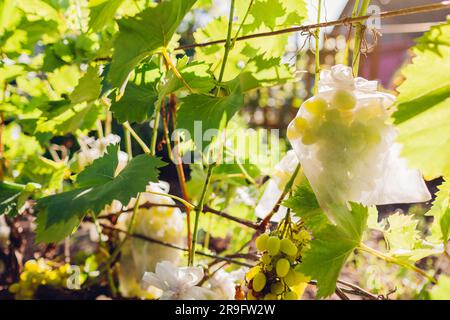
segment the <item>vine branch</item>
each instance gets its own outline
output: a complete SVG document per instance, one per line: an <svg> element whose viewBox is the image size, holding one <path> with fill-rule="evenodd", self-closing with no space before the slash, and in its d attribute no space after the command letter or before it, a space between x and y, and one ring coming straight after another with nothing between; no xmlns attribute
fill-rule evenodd
<svg viewBox="0 0 450 320"><path fill-rule="evenodd" d="M366 20L373 16L369 14L369 15L354 17L347 17L333 21L319 23L293 27L273 31L257 33L238 37L237 36L236 41L240 41L257 38L277 35L302 31L309 31L313 29L350 24L352 25ZM446 9L450 9L450 1L442 1L437 3L400 9L397 10L381 12L378 17L381 19L393 17L409 15ZM173 50L184 50L199 47L204 47L217 44L225 43L227 39L220 39L207 42L183 45L176 48Z"/></svg>
<svg viewBox="0 0 450 320"><path fill-rule="evenodd" d="M131 233L125 230L101 223L100 225L105 229L125 234L128 237L138 238L139 239L157 244L178 250L188 252L188 249L181 247L159 240L141 234L135 233ZM196 254L210 258L211 258L246 267L254 267L251 264L239 261L227 256L221 256L210 254L200 251L195 251ZM242 256L241 256L235 258L246 258L248 257Z"/></svg>

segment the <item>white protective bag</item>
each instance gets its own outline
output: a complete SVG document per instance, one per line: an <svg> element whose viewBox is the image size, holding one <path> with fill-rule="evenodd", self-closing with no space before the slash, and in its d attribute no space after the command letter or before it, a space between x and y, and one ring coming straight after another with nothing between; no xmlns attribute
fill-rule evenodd
<svg viewBox="0 0 450 320"><path fill-rule="evenodd" d="M287 135L299 159L305 175L309 181L322 207L326 209L329 205L345 203L349 201L359 202L365 205L377 205L395 203L412 203L430 200L431 196L419 171L408 167L406 160L400 157L401 145L395 143L396 129L389 121L387 109L395 100L395 96L377 91L378 81L369 81L359 77L354 79L351 67L336 65L329 71L323 71L319 80L318 94L304 102L296 116L289 125Z"/></svg>
<svg viewBox="0 0 450 320"><path fill-rule="evenodd" d="M176 265L180 262L182 255L181 251L137 238L130 238L123 246L121 251L119 280L122 296L129 297L154 298L158 295L158 290L143 290L141 287L141 279L145 272L154 272L157 264L162 261L168 261ZM140 208L136 213L134 228L134 232L154 239L159 240L179 246L183 246L184 242L183 233L185 222L184 216L179 208L162 206L154 206L150 208ZM147 193L142 193L139 200L139 205L148 202L153 204L172 205L176 203L169 197ZM169 190L169 183L161 181L158 183L150 183L147 187L147 191L149 191L168 194ZM118 222L119 229L127 230L131 220L132 212L128 212L120 215ZM133 198L127 206L132 211L136 200Z"/></svg>

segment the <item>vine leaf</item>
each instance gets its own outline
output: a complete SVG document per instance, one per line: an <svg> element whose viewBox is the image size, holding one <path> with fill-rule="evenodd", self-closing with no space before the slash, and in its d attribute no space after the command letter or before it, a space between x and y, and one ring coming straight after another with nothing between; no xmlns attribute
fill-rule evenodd
<svg viewBox="0 0 450 320"><path fill-rule="evenodd" d="M330 296L335 290L337 279L344 264L349 256L360 243L365 228L369 210L365 207L356 203L350 203L350 210L345 206L335 206L330 209L331 214L336 223L335 225L329 223L318 231L314 233L315 239L311 241L311 248L306 251L298 268L298 271L317 280L318 289L317 294L318 298Z"/></svg>
<svg viewBox="0 0 450 320"><path fill-rule="evenodd" d="M450 179L446 177L446 180L438 187L439 191L436 193L436 197L433 203L432 208L425 214L428 216L432 216L434 220L431 229L431 234L428 240L434 243L442 243L446 244L450 236Z"/></svg>
<svg viewBox="0 0 450 320"><path fill-rule="evenodd" d="M398 88L399 94L396 104L397 110L393 115L395 122L398 126L399 132L398 141L404 145L402 155L410 161L411 165L420 168L428 180L450 173L450 77L448 73L450 66L450 21L433 27L420 38L413 50L415 56L413 63L403 68L403 74L407 80Z"/></svg>
<svg viewBox="0 0 450 320"><path fill-rule="evenodd" d="M442 245L436 245L421 239L419 230L417 229L418 225L418 220L414 219L412 215L405 215L396 213L384 219L380 223L376 222L378 213L375 208L369 211L369 220L373 220L371 224L368 223L369 228L377 230L383 233L388 249L387 255L409 262L413 263L425 257L436 254L442 254L443 250Z"/></svg>
<svg viewBox="0 0 450 320"><path fill-rule="evenodd" d="M446 275L443 274L439 277L438 284L434 286L430 292L430 298L433 300L449 300L450 298L450 277Z"/></svg>
<svg viewBox="0 0 450 320"><path fill-rule="evenodd" d="M125 0L95 0L89 2L90 11L89 20L89 26L90 30L94 32L99 31L109 23L113 21L114 16L116 12L120 6Z"/></svg>
<svg viewBox="0 0 450 320"><path fill-rule="evenodd" d="M191 138L194 139L196 131L194 130L196 120L201 126L201 131L196 134L202 133L209 129L218 129L222 124L226 124L241 107L244 102L242 92L239 84L233 83L234 87L229 96L217 97L200 94L192 94L182 99L182 104L177 113L177 128L187 130L189 133Z"/></svg>
<svg viewBox="0 0 450 320"><path fill-rule="evenodd" d="M315 233L322 229L324 227L330 223L323 211L320 207L316 197L309 183L305 178L303 182L296 188L292 196L285 200L282 204L284 206L291 209L293 213L304 221L306 226Z"/></svg>
<svg viewBox="0 0 450 320"><path fill-rule="evenodd" d="M164 162L150 155L145 154L139 155L132 159L126 167L116 177L113 173L117 170L119 145L110 144L103 157L97 159L78 175L77 188L69 191L45 197L38 200L37 205L40 210L38 217L37 241L51 242L60 240L71 233L79 224L87 213L90 212L96 215L114 200L118 200L124 205L128 203L131 198L144 191L149 182L157 182L159 173L158 168L163 166Z"/></svg>
<svg viewBox="0 0 450 320"><path fill-rule="evenodd" d="M79 129L83 130L92 128L101 112L100 106L94 103L100 95L101 87L101 80L98 74L98 68L90 67L84 75L80 79L78 83L70 95L69 99L65 99L54 101L50 101L46 104L40 107L42 114L37 123L36 132L41 133L49 133L63 135L69 132L73 132Z"/></svg>
<svg viewBox="0 0 450 320"><path fill-rule="evenodd" d="M35 191L41 188L40 184L33 183L29 183L25 185L7 182L0 182L0 215L4 214L10 216L14 216L20 213L20 209L25 203L29 196Z"/></svg>
<svg viewBox="0 0 450 320"><path fill-rule="evenodd" d="M155 110L155 103L158 98L158 94L155 83L147 83L143 82L139 84L132 82L128 82L124 94L119 101L115 101L115 97L113 97L110 109L114 114L115 118L121 123L128 122L132 123L135 122L141 123L150 118Z"/></svg>
<svg viewBox="0 0 450 320"><path fill-rule="evenodd" d="M148 8L132 18L126 18L118 20L119 28L119 32L114 43L114 52L109 73L109 80L113 86L121 88L124 83L127 79L130 73L139 62L153 53L160 47L167 46L181 21L197 0L167 0L162 2L157 6Z"/></svg>

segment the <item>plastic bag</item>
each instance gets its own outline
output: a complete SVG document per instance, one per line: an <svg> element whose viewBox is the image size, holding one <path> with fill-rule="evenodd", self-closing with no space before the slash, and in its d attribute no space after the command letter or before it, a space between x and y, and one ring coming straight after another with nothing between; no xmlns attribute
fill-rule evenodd
<svg viewBox="0 0 450 320"><path fill-rule="evenodd" d="M257 205L255 208L255 213L257 217L263 219L272 211L281 195L285 186L290 179L296 168L299 163L299 161L294 151L290 149L287 153L275 167L274 175L272 177L267 183L266 188ZM271 221L278 222L285 217L287 210L285 206L280 206L277 212L272 216ZM302 176L299 172L294 180L293 189L301 183Z"/></svg>
<svg viewBox="0 0 450 320"><path fill-rule="evenodd" d="M124 245L121 252L119 282L122 295L129 297L153 298L158 294L158 290L142 290L140 285L142 277L146 271L151 272L155 271L156 263L163 261L169 261L176 265L179 263L182 256L182 251L146 241L138 238L130 238ZM183 246L183 239L184 217L179 208L159 206L154 206L148 209L144 208L138 209L135 219L134 232L140 234L178 246ZM140 205L147 202L155 204L175 204L171 198L147 193L142 193L139 201ZM168 193L169 189L169 185L164 181L159 183L152 183L147 187L147 191L163 193ZM119 227L124 230L127 230L131 218L132 212L128 212L121 215L118 222ZM126 206L132 210L136 200L133 200Z"/></svg>
<svg viewBox="0 0 450 320"><path fill-rule="evenodd" d="M351 68L338 64L329 71L322 71L319 83L318 94L303 103L297 115L289 125L287 135L299 159L305 175L309 181L322 207L326 207L333 204L342 204L348 201L360 202L366 205L377 205L393 203L410 203L428 201L431 197L419 171L408 167L406 161L399 157L401 146L394 142L397 134L395 127L388 123L387 109L395 100L395 96L377 91L377 81L371 81L361 78L353 78Z"/></svg>

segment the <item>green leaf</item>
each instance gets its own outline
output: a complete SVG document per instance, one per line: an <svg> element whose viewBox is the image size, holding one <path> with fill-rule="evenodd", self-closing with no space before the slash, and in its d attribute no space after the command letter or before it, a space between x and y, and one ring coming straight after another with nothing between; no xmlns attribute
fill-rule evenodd
<svg viewBox="0 0 450 320"><path fill-rule="evenodd" d="M194 122L197 121L201 126L201 133L209 129L218 129L222 124L226 124L242 106L244 102L242 93L239 85L235 85L234 89L228 96L220 97L198 94L192 94L182 99L182 104L177 113L177 128L187 130L190 134L192 139L194 139Z"/></svg>
<svg viewBox="0 0 450 320"><path fill-rule="evenodd" d="M253 20L251 23L245 24L243 29L245 33L251 32L257 29L262 26L264 26L272 30L277 26L277 18L281 18L286 14L286 10L282 4L281 0L262 0L258 1L255 1L250 11L250 15L252 16Z"/></svg>
<svg viewBox="0 0 450 320"><path fill-rule="evenodd" d="M94 32L98 31L102 29L109 23L113 21L115 13L120 6L124 0L91 0L89 3L90 10L89 21L89 26L90 30Z"/></svg>
<svg viewBox="0 0 450 320"><path fill-rule="evenodd" d="M18 209L17 200L26 186L17 184L5 182L0 182L0 215L4 214L11 215L16 215Z"/></svg>
<svg viewBox="0 0 450 320"><path fill-rule="evenodd" d="M317 295L318 298L330 296L335 290L337 278L348 257L361 242L361 238L365 228L368 214L367 208L355 203L350 203L351 209L349 209L345 206L333 207L330 211L337 225L329 224L314 234L315 239L311 241L311 248L307 250L302 258L302 262L299 266L298 270L304 274L316 280L318 288Z"/></svg>
<svg viewBox="0 0 450 320"><path fill-rule="evenodd" d="M126 18L118 20L119 28L119 32L114 44L114 52L110 70L108 74L111 84L116 87L121 88L123 84L127 79L130 73L139 62L153 53L160 48L168 45L179 24L195 2L197 0L165 0L155 7L151 7L132 18Z"/></svg>
<svg viewBox="0 0 450 320"><path fill-rule="evenodd" d="M430 292L430 296L432 300L450 300L450 277L446 275L442 274L439 278L438 280L438 284L433 287Z"/></svg>
<svg viewBox="0 0 450 320"><path fill-rule="evenodd" d="M30 183L26 185L19 184L8 182L0 182L0 215L5 214L10 216L14 216L18 214L20 209L28 198L35 190L40 189L40 184Z"/></svg>
<svg viewBox="0 0 450 320"><path fill-rule="evenodd" d="M314 232L317 232L327 225L330 222L320 207L316 197L309 183L305 178L299 186L297 187L292 196L285 200L282 205L289 208L299 217L304 221L306 226Z"/></svg>
<svg viewBox="0 0 450 320"><path fill-rule="evenodd" d="M80 187L69 191L38 199L39 217L39 224L37 240L48 242L57 241L70 234L89 211L96 215L115 199L123 204L127 204L131 198L136 196L139 192L143 192L150 181L157 182L159 173L158 168L165 164L160 160L150 155L143 154L135 157L130 162L115 178L113 174L117 168L119 145L109 145L104 156L96 160L82 172L79 175L79 182Z"/></svg>
<svg viewBox="0 0 450 320"><path fill-rule="evenodd" d="M134 82L128 82L124 94L119 101L114 101L114 97L110 108L117 120L121 123L123 123L127 121L131 123L136 122L140 123L148 119L152 116L155 109L155 103L158 98L158 93L155 86L155 83L144 83L137 84Z"/></svg>
<svg viewBox="0 0 450 320"><path fill-rule="evenodd" d="M97 67L89 67L87 71L80 79L77 85L74 89L70 95L70 99L71 103L76 104L86 102L90 102L95 100L99 97L101 89L101 79L99 75Z"/></svg>
<svg viewBox="0 0 450 320"><path fill-rule="evenodd" d="M445 177L445 181L438 187L438 191L432 207L425 215L433 217L433 222L431 228L431 234L428 240L434 243L441 243L446 244L450 237L450 179Z"/></svg>
<svg viewBox="0 0 450 320"><path fill-rule="evenodd" d="M402 155L408 159L411 165L420 168L428 180L450 173L450 75L448 71L450 67L450 21L433 27L420 38L413 51L416 56L411 64L402 69L406 79L402 85L398 87L399 95L396 103L397 111L392 115L399 130L398 141L403 144Z"/></svg>
<svg viewBox="0 0 450 320"><path fill-rule="evenodd" d="M119 163L117 154L118 150L118 145L111 144L108 145L104 156L95 161L78 175L76 180L77 186L81 188L96 185L100 185L108 182L114 179L115 175L115 171Z"/></svg>
<svg viewBox="0 0 450 320"><path fill-rule="evenodd" d="M207 93L214 88L215 84L214 80L210 71L211 67L209 64L197 61L188 64L188 56L184 56L177 61L177 68L185 82L187 82L191 88L197 92ZM167 80L160 88L160 97L165 96L178 90L185 87L182 82L174 73L171 68L166 76Z"/></svg>
<svg viewBox="0 0 450 320"><path fill-rule="evenodd" d="M68 166L63 162L56 162L39 155L35 155L27 158L22 170L16 181L23 183L33 182L38 183L43 186L42 188L51 192L60 189L62 186L64 175Z"/></svg>
<svg viewBox="0 0 450 320"><path fill-rule="evenodd" d="M93 67L89 67L86 73L80 79L78 83L70 95L68 100L51 101L40 108L44 111L37 124L36 132L43 133L51 133L55 135L61 135L78 130L88 130L92 128L102 111L100 106L94 103L99 97L101 89L101 80L98 74L98 69Z"/></svg>
<svg viewBox="0 0 450 320"><path fill-rule="evenodd" d="M398 260L404 260L409 263L413 263L430 255L442 254L443 245L437 245L421 239L418 227L419 221L413 218L413 215L407 215L396 213L384 219L380 222L377 221L378 213L375 207L369 209L369 213L368 228L382 232L386 243L387 250L386 255L390 256Z"/></svg>

